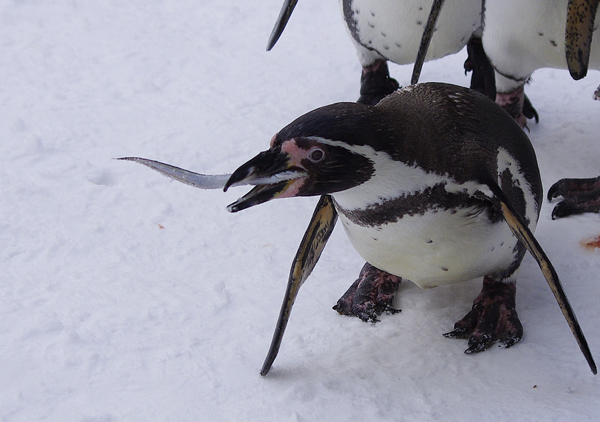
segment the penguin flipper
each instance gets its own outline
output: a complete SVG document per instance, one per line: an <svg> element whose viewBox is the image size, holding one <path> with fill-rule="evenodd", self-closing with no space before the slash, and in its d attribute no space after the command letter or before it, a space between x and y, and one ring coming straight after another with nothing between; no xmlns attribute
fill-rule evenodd
<svg viewBox="0 0 600 422"><path fill-rule="evenodd" d="M421 40L417 56L413 67L413 71L411 79L411 85L418 83L423 64L434 32L438 17L445 0L434 0Z"/></svg>
<svg viewBox="0 0 600 422"><path fill-rule="evenodd" d="M269 38L266 50L269 51L272 49L280 37L287 24L296 5L299 0L284 0L280 13Z"/></svg>
<svg viewBox="0 0 600 422"><path fill-rule="evenodd" d="M290 316L292 308L300 288L314 268L335 226L337 219L337 212L334 207L331 197L323 194L318 202L308 227L304 235L292 264L285 295L269 351L260 372L262 376L267 375L278 353L286 326Z"/></svg>
<svg viewBox="0 0 600 422"><path fill-rule="evenodd" d="M520 215L515 210L506 196L497 184L490 186L499 200L504 218L514 235L525 245L527 249L535 259L548 283L575 338L592 372L597 375L597 368L585 337L578 322L575 314L567 298L555 269L531 231Z"/></svg>
<svg viewBox="0 0 600 422"><path fill-rule="evenodd" d="M592 40L594 28L594 23L600 0L569 0L568 4L565 40L567 66L573 79L578 80L586 76L588 68Z"/></svg>

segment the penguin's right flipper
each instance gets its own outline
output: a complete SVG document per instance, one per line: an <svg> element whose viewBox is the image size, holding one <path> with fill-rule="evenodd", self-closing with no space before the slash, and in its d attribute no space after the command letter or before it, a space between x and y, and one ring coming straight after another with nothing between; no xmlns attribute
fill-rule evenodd
<svg viewBox="0 0 600 422"><path fill-rule="evenodd" d="M281 10L268 41L267 47L267 51L270 51L274 46L280 37L289 20L298 0L284 0Z"/></svg>
<svg viewBox="0 0 600 422"><path fill-rule="evenodd" d="M260 372L262 376L267 375L278 353L291 311L299 290L314 268L335 226L337 219L337 212L329 195L323 195L318 202L308 227L304 235L292 264L285 295L269 351Z"/></svg>
<svg viewBox="0 0 600 422"><path fill-rule="evenodd" d="M578 322L575 314L565 294L557 274L552 264L531 231L526 224L521 216L517 213L504 193L497 184L489 184L496 197L500 200L501 209L505 220L515 236L523 243L535 259L548 283L575 338L592 372L597 375L597 368L585 337Z"/></svg>
<svg viewBox="0 0 600 422"><path fill-rule="evenodd" d="M578 80L586 76L588 68L596 14L600 0L569 0L568 4L565 40L567 66L573 79Z"/></svg>

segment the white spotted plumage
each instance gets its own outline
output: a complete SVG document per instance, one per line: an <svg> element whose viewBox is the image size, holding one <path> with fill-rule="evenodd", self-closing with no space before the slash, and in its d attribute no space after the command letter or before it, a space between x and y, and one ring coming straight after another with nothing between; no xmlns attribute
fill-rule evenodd
<svg viewBox="0 0 600 422"><path fill-rule="evenodd" d="M362 65L368 65L379 59L384 58L398 64L409 64L415 61L421 38L432 4L432 0L375 1L371 0L340 0L341 11L346 17L347 26L356 48ZM447 0L440 14L426 59L431 60L458 52L466 45L473 32L481 26L482 0ZM348 23L348 10L344 10L345 6L351 9L353 24ZM355 25L354 29L349 26Z"/></svg>
<svg viewBox="0 0 600 422"><path fill-rule="evenodd" d="M482 40L485 51L497 70L496 83L498 91L504 93L513 91L526 82L534 71L541 68L567 68L565 52L565 34L568 0L486 0L486 8L485 29ZM589 68L600 69L600 31L596 30L592 41Z"/></svg>

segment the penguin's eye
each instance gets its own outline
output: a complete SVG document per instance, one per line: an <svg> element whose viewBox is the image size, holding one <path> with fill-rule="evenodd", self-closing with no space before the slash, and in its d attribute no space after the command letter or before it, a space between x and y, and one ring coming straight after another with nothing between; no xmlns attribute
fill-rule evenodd
<svg viewBox="0 0 600 422"><path fill-rule="evenodd" d="M320 161L324 158L325 154L325 153L322 149L318 148L314 148L309 152L308 156L309 160L315 163L316 163Z"/></svg>

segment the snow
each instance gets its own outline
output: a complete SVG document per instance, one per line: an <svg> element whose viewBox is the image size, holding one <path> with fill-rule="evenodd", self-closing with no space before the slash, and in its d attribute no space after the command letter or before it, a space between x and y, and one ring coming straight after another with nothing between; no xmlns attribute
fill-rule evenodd
<svg viewBox="0 0 600 422"><path fill-rule="evenodd" d="M267 146L273 134L291 120L318 106L358 98L360 66L344 28L336 1L302 0L275 49L267 54L264 47L281 5L279 0L245 2L229 0L142 0L91 2L75 0L5 0L0 3L0 351L0 419L4 421L323 421L327 420L436 421L595 421L600 407L600 378L592 376L533 258L526 257L519 277L518 310L526 332L522 342L510 349L493 348L481 354L466 356L466 342L442 337L469 310L482 282L476 281L424 291L411 284L402 284L396 303L403 311L374 325L340 316L330 308L356 277L363 263L338 227L315 270L300 292L277 360L267 378L259 375L280 307L290 265L317 198L276 200L234 215L225 208L249 188L205 192L169 180L135 163L112 160L124 156L143 156L212 175L229 172ZM529 126L546 189L560 177L595 177L599 171L600 103L591 98L600 80L596 70L577 83L564 70L539 70L527 91L542 120ZM556 267L597 361L600 357L599 312L600 251L582 248L581 241L600 234L598 214L551 221L552 204L545 202L536 235ZM462 72L463 53L425 64L421 81L443 81L468 86L469 80ZM392 74L405 86L410 79L411 66L391 66Z"/></svg>

